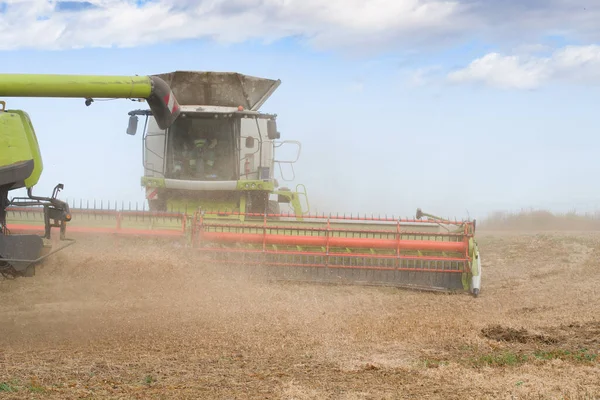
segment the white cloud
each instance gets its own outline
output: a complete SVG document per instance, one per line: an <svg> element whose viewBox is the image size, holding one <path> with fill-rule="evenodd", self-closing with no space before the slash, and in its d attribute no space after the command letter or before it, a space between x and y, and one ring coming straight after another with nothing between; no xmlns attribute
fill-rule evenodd
<svg viewBox="0 0 600 400"><path fill-rule="evenodd" d="M406 80L408 85L415 87L424 86L432 82L437 78L440 71L442 71L441 66L431 66L410 71Z"/></svg>
<svg viewBox="0 0 600 400"><path fill-rule="evenodd" d="M585 84L600 83L600 46L595 45L587 46L568 46L555 51L548 56L504 55L497 53L491 53L473 61L465 68L448 74L448 79L454 83L477 83L499 88L514 89L535 89L546 83L555 82L583 83Z"/></svg>
<svg viewBox="0 0 600 400"><path fill-rule="evenodd" d="M73 1L58 3L41 0L0 0L7 5L5 13L0 13L0 49L29 48L59 49L86 46L131 46L176 40L207 37L226 42L238 42L253 38L272 40L288 36L302 36L310 39L314 45L323 47L338 46L353 43L373 44L404 37L417 37L424 32L431 32L426 36L441 35L457 29L456 19L460 19L461 3L457 0L278 0L214 0L208 1L164 0L146 3L139 7L134 1L105 0ZM57 4L62 6L56 11Z"/></svg>
<svg viewBox="0 0 600 400"><path fill-rule="evenodd" d="M406 52L458 43L462 39L476 35L479 41L489 40L516 45L539 42L540 37L556 34L583 41L593 42L600 39L600 8L590 6L592 0L505 0L501 1L483 0L140 0L0 0L0 50L24 48L55 49L88 47L131 46L170 42L181 39L209 38L222 42L235 43L254 38L268 42L286 37L301 37L318 49L342 49L364 53L401 48Z"/></svg>

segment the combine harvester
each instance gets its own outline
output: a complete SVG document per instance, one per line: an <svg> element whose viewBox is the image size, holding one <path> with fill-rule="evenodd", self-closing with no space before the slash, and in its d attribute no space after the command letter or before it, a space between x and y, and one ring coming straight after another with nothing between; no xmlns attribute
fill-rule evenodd
<svg viewBox="0 0 600 400"><path fill-rule="evenodd" d="M69 205L56 199L56 193L49 199L37 199L30 193L41 173L41 159L33 129L25 112L4 110L0 114L0 144L14 149L9 157L0 156L0 173L22 163L30 163L17 181L12 174L0 175L0 185L5 194L6 223L0 218L4 232L0 239L0 255L5 271L31 271L40 260L41 245L29 246L25 240L39 241L34 232L42 232L48 240L51 226L60 226L63 240L67 224L70 233L85 234L85 240L91 240L91 234L179 238L194 248L200 259L216 263L241 265L266 272L275 279L354 284L383 285L427 290L462 291L478 296L480 288L481 264L475 237L475 221L450 221L417 211L415 218L407 219L310 215L305 187L299 184L294 191L278 185L274 170L279 167L283 179L282 164L292 165L299 157L301 146L298 141L280 141L275 115L257 111L279 85L278 81L231 73L177 71L148 77L41 75L0 75L0 97L80 97L90 106L94 98L116 98L145 99L150 109L131 111L127 134L136 135L140 115L144 118L143 139L143 182L150 210L82 203ZM299 151L293 160L277 160L275 150L286 144L296 146ZM7 200L8 191L22 187L28 188L28 198ZM281 211L281 204L291 206L292 213ZM47 216L55 217L53 225ZM6 121L21 121L7 125Z"/></svg>

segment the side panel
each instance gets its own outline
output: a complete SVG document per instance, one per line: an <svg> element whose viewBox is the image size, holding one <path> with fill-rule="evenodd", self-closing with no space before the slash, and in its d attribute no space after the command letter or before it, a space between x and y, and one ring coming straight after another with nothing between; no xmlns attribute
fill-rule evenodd
<svg viewBox="0 0 600 400"><path fill-rule="evenodd" d="M274 164L274 147L273 141L268 138L267 129L267 119L259 119L259 124L261 132L263 137L262 150L262 165L269 168L268 174L268 178L271 179L274 177L274 170L273 172Z"/></svg>
<svg viewBox="0 0 600 400"><path fill-rule="evenodd" d="M153 117L149 117L147 130L145 133L143 142L144 170L144 176L159 178L164 178L165 152L166 130L160 129L156 121Z"/></svg>
<svg viewBox="0 0 600 400"><path fill-rule="evenodd" d="M252 180L264 178L259 175L259 167L268 168L268 179L273 179L273 161L274 155L273 142L268 139L267 132L267 119L242 118L240 122L241 131L240 144L240 175L242 180L248 179ZM254 137L255 143L253 148L245 147L246 137ZM246 173L249 169L250 173Z"/></svg>
<svg viewBox="0 0 600 400"><path fill-rule="evenodd" d="M19 110L14 111L0 112L0 149L0 166L5 166L25 161L33 160L34 164L33 171L19 186L31 187L37 184L42 172L43 166L42 160L35 132L29 118L28 114Z"/></svg>

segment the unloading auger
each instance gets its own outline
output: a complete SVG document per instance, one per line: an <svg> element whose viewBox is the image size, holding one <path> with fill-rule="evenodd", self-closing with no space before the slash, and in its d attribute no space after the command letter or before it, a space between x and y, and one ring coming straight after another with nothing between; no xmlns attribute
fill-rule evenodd
<svg viewBox="0 0 600 400"><path fill-rule="evenodd" d="M42 159L34 128L27 111L7 109L5 101L0 101L0 274L9 277L34 275L36 265L50 255L72 244L73 240L65 238L66 226L72 217L68 204L56 197L63 188L63 184L58 184L50 197L33 196L33 188L38 182L43 169ZM179 104L166 83L158 77L140 76L45 75L31 74L0 74L0 98L17 97L37 97L80 98L85 99L85 104L90 105L94 98L114 98L145 99L150 107L158 125L165 130L180 114ZM7 209L24 213L32 211L40 215L43 226L43 236L31 232L15 234L7 222ZM60 228L60 240L65 243L52 251L51 230L54 226ZM27 189L27 197L8 198L9 192L23 188ZM26 226L22 231L29 231L31 227ZM20 230L17 225L14 230Z"/></svg>

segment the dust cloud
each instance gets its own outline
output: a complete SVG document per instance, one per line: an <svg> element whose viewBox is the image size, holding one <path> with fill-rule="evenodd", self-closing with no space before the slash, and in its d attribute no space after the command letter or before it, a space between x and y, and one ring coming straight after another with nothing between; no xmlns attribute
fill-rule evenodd
<svg viewBox="0 0 600 400"><path fill-rule="evenodd" d="M495 236L489 232L479 238L486 269L481 297L413 292L387 288L278 283L265 280L262 272L204 263L195 251L174 242L80 238L78 243L48 261L34 278L0 282L0 341L3 350L0 359L0 396L59 398L279 398L283 399L458 398L533 398L538 396L599 395L598 318L589 305L600 301L599 235L570 235L515 234ZM553 338L549 340L504 340L503 332L518 332L524 338Z"/></svg>

